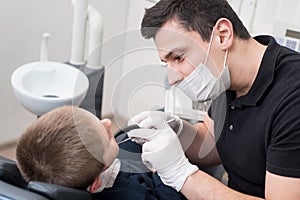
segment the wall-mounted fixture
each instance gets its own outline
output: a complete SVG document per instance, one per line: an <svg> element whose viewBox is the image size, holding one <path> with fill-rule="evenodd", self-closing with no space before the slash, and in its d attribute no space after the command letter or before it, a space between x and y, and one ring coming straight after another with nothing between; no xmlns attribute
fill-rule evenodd
<svg viewBox="0 0 300 200"><path fill-rule="evenodd" d="M37 62L26 64L18 68L13 74L11 80L15 95L22 105L31 112L39 116L51 110L56 107L64 105L72 105L79 106L101 117L101 111L103 87L104 68L101 64L101 46L103 34L103 23L102 18L99 12L88 4L88 0L72 0L74 8L72 38L71 55L70 60L66 63L48 62L48 52L47 47L49 34L44 34L42 42L41 53L41 60ZM87 38L89 43L86 45ZM87 31L90 34L87 37Z"/></svg>

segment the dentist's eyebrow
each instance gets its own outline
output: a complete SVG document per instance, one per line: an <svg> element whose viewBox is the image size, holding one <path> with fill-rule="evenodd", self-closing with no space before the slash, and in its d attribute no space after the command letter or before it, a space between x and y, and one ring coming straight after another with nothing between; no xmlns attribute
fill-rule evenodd
<svg viewBox="0 0 300 200"><path fill-rule="evenodd" d="M175 57L178 53L185 52L185 49L183 48L175 48L173 49L166 54L162 60L163 61L168 59L172 57Z"/></svg>

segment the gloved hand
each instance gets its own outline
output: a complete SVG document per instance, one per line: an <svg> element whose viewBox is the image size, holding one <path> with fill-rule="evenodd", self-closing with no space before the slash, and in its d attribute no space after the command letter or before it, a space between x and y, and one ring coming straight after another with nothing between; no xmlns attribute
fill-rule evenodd
<svg viewBox="0 0 300 200"><path fill-rule="evenodd" d="M132 118L128 121L128 125L137 124L142 128L146 128L151 129L154 124L155 119L160 118L165 122L168 122L169 126L174 130L172 131L176 132L178 136L181 132L183 128L183 123L181 119L178 116L169 114L161 111L146 111L139 114Z"/></svg>
<svg viewBox="0 0 300 200"><path fill-rule="evenodd" d="M168 185L172 187L178 191L180 191L187 177L199 169L197 166L191 164L186 157L183 150L179 140L176 134L165 121L165 118L157 117L153 119L152 124L147 124L152 126L152 129L136 129L131 131L127 133L129 138L142 138L145 142L143 145L142 159L144 163L149 169L153 169L157 172L164 184Z"/></svg>

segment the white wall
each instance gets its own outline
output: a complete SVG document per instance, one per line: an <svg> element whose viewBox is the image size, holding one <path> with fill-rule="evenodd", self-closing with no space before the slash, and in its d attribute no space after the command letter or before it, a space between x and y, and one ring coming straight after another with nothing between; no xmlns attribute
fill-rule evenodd
<svg viewBox="0 0 300 200"><path fill-rule="evenodd" d="M154 3L144 0L130 0L129 7L128 18L126 31L124 34L124 52L121 58L123 59L121 77L113 93L119 93L119 102L113 105L113 109L117 110L116 116L121 115L128 119L142 111L162 108L164 105L165 90L166 72L166 68L162 68L153 40L145 40L141 35L140 30L140 26L144 12L144 9L150 7Z"/></svg>
<svg viewBox="0 0 300 200"><path fill-rule="evenodd" d="M22 64L38 60L39 58L40 42L42 33L49 30L51 37L49 47L50 59L61 60L67 59L69 55L68 48L70 41L68 34L71 28L70 20L72 15L69 1L58 0L54 1L40 0L28 0L24 1L12 0L2 0L0 10L0 22L1 26L0 33L0 71L0 90L1 94L0 105L1 109L0 116L0 143L2 144L15 139L31 121L35 119L35 116L26 111L22 108L13 95L10 83L10 78L13 71Z"/></svg>
<svg viewBox="0 0 300 200"><path fill-rule="evenodd" d="M62 62L69 60L70 55L71 35L73 8L70 0L2 0L0 8L0 66L0 90L1 94L0 103L0 145L17 139L26 126L35 119L35 116L22 108L13 95L10 83L10 78L13 71L18 67L29 62L39 60L40 42L42 34L47 31L51 34L49 42L49 59ZM104 21L104 39L109 38L113 35L120 33L125 29L127 12L127 0L90 0L91 4L102 13ZM103 51L103 65L111 60L111 55L119 51L124 42L117 40L111 45L106 47ZM110 87L111 83L118 79L118 69L116 74L107 74L105 83L107 87L105 89L106 96L109 96ZM109 112L108 106L104 106L104 112Z"/></svg>
<svg viewBox="0 0 300 200"><path fill-rule="evenodd" d="M290 27L300 31L300 0L229 0L229 2L239 15L243 22L253 35L262 34L270 34L278 36L283 36L282 28L286 27ZM251 25L251 19L254 10L253 22ZM256 1L256 9L254 9L255 3Z"/></svg>
<svg viewBox="0 0 300 200"><path fill-rule="evenodd" d="M122 59L116 59L123 52L124 46L124 37L122 33L127 29L127 23L129 0L109 0L111 1L103 0L90 0L91 4L100 11L104 20L104 37L102 47L102 62L106 68L105 70L104 89L104 96L102 108L102 115L110 114L112 111L112 105L113 91L121 76L122 64ZM115 97L118 102L119 97Z"/></svg>

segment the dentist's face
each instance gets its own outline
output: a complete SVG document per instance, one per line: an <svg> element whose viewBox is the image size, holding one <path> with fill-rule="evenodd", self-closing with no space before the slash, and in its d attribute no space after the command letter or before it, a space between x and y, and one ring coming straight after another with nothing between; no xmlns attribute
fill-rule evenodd
<svg viewBox="0 0 300 200"><path fill-rule="evenodd" d="M193 71L200 63L204 61L206 55L206 51L208 47L208 43L203 41L201 37L198 32L192 31L188 31L181 27L176 20L167 21L156 34L155 37L155 44L157 48L159 56L163 62L167 63L168 75L168 79L170 86L181 81L186 77L193 72Z"/></svg>

